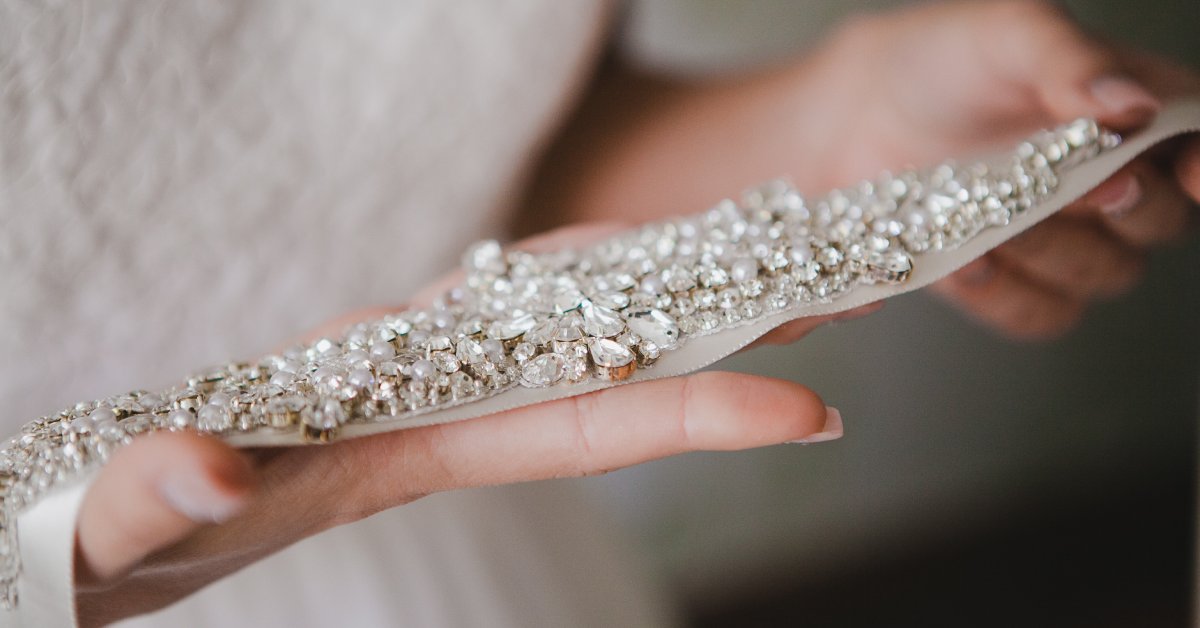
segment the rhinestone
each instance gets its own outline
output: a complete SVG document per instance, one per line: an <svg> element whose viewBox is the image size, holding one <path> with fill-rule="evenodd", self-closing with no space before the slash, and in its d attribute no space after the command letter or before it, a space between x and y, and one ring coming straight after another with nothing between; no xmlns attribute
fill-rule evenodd
<svg viewBox="0 0 1200 628"><path fill-rule="evenodd" d="M192 413L185 410L173 410L167 416L166 423L171 429L180 430L190 428L195 426L195 417Z"/></svg>
<svg viewBox="0 0 1200 628"><path fill-rule="evenodd" d="M525 333L523 339L527 342L537 346L549 344L554 339L554 334L557 328L557 321L554 319L548 319L538 323L532 329Z"/></svg>
<svg viewBox="0 0 1200 628"><path fill-rule="evenodd" d="M518 362L523 362L533 357L537 351L535 345L525 342L517 344L514 348L512 354L514 359Z"/></svg>
<svg viewBox="0 0 1200 628"><path fill-rule="evenodd" d="M206 405L199 409L196 416L196 425L199 430L207 432L221 432L229 429L233 427L233 417L231 412L226 408L211 404Z"/></svg>
<svg viewBox="0 0 1200 628"><path fill-rule="evenodd" d="M481 343L481 347L486 355L488 360L495 364L502 364L505 360L505 354L504 345L497 340L489 338L485 340Z"/></svg>
<svg viewBox="0 0 1200 628"><path fill-rule="evenodd" d="M672 349L677 346L680 336L680 330L675 320L661 310L655 309L647 309L627 313L627 323L630 329L639 336L652 342L660 348L665 349Z"/></svg>
<svg viewBox="0 0 1200 628"><path fill-rule="evenodd" d="M580 308L584 303L584 295L579 290L573 289L566 289L555 294L553 301L555 310L561 315Z"/></svg>
<svg viewBox="0 0 1200 628"><path fill-rule="evenodd" d="M546 353L526 362L521 369L521 382L528 387L545 387L550 386L562 380L566 373L565 360L563 356L556 353Z"/></svg>
<svg viewBox="0 0 1200 628"><path fill-rule="evenodd" d="M591 337L606 338L618 335L625 330L625 323L617 312L608 308L589 302L583 306L583 330Z"/></svg>
<svg viewBox="0 0 1200 628"><path fill-rule="evenodd" d="M483 348L479 342L469 338L460 341L456 348L456 356L463 364L478 364L486 358Z"/></svg>
<svg viewBox="0 0 1200 628"><path fill-rule="evenodd" d="M617 381L626 379L632 375L636 367L634 361L635 357L633 353L621 343L605 338L599 338L589 341L589 349L592 360L596 367L596 372L599 377L606 380Z"/></svg>
<svg viewBox="0 0 1200 628"><path fill-rule="evenodd" d="M504 273L507 268L500 244L494 240L486 240L474 244L464 253L463 264L465 269L469 272L475 272L496 275Z"/></svg>
<svg viewBox="0 0 1200 628"><path fill-rule="evenodd" d="M572 342L577 341L583 338L582 323L578 317L560 319L554 334L554 341L559 342Z"/></svg>
<svg viewBox="0 0 1200 628"><path fill-rule="evenodd" d="M494 339L503 341L514 339L529 331L535 326L536 322L533 316L527 314L513 318L494 322L488 327L488 335Z"/></svg>
<svg viewBox="0 0 1200 628"><path fill-rule="evenodd" d="M426 351L448 351L452 349L453 345L451 340L448 336L442 335L436 335L429 338L425 344Z"/></svg>
<svg viewBox="0 0 1200 628"><path fill-rule="evenodd" d="M866 272L863 277L870 283L902 283L907 280L913 268L912 261L908 255L902 252L896 252L888 254L874 254L868 259Z"/></svg>
<svg viewBox="0 0 1200 628"><path fill-rule="evenodd" d="M285 388L291 385L295 381L296 377L294 373L286 371L278 371L271 376L269 380L270 384L281 388Z"/></svg>
<svg viewBox="0 0 1200 628"><path fill-rule="evenodd" d="M439 372L444 373L452 373L457 371L462 367L460 362L450 351L440 351L432 354L429 361L433 362Z"/></svg>
<svg viewBox="0 0 1200 628"><path fill-rule="evenodd" d="M621 310L629 306L630 302L629 296L622 292L609 292L599 293L592 298L592 302L597 305L614 310Z"/></svg>
<svg viewBox="0 0 1200 628"><path fill-rule="evenodd" d="M476 393L475 383L470 376L460 370L451 374L449 378L449 385L451 392L456 398L460 398L472 396Z"/></svg>
<svg viewBox="0 0 1200 628"><path fill-rule="evenodd" d="M758 264L756 260L749 258L742 258L733 263L730 274L733 280L738 283L743 283L748 282L757 278L758 270Z"/></svg>

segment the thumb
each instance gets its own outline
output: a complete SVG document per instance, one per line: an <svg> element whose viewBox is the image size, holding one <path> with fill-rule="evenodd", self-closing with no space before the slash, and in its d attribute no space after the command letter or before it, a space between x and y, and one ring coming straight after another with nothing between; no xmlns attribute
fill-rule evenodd
<svg viewBox="0 0 1200 628"><path fill-rule="evenodd" d="M181 540L201 526L226 520L240 511L247 501L254 482L254 471L247 458L229 446L213 438L193 433L163 433L142 437L116 453L104 467L84 498L79 514L76 558L77 586L83 589L103 585L127 571L147 555Z"/></svg>
<svg viewBox="0 0 1200 628"><path fill-rule="evenodd" d="M1033 92L1050 115L1063 122L1082 117L1094 117L1102 124L1121 130L1129 130L1147 123L1161 107L1159 99L1138 82L1123 73L1113 49L1085 33L1062 9L1044 1L998 5L1011 13L1009 27L996 31L997 35L1006 39L1004 45L983 47L991 57L990 62L1010 83L1025 87Z"/></svg>

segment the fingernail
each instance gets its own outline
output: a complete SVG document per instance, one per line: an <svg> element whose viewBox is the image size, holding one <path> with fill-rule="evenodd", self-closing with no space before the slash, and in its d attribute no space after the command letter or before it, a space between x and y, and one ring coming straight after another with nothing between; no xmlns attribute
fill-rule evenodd
<svg viewBox="0 0 1200 628"><path fill-rule="evenodd" d="M822 431L810 435L804 438L791 441L788 443L799 444L810 444L835 440L843 437L843 421L839 410L833 407L826 406L827 415Z"/></svg>
<svg viewBox="0 0 1200 628"><path fill-rule="evenodd" d="M992 262L986 257L981 257L972 262L958 271L957 276L965 283L973 285L980 285L985 283L991 279L995 273L995 269Z"/></svg>
<svg viewBox="0 0 1200 628"><path fill-rule="evenodd" d="M1094 201L1101 212L1111 217L1117 218L1129 214L1140 202L1143 194L1143 190L1137 177L1131 174L1126 176L1123 181L1114 182L1099 189Z"/></svg>
<svg viewBox="0 0 1200 628"><path fill-rule="evenodd" d="M1123 76L1111 75L1096 79L1091 85L1091 90L1094 97L1109 113L1122 115L1140 113L1150 116L1161 109L1161 103L1156 97L1134 80Z"/></svg>
<svg viewBox="0 0 1200 628"><path fill-rule="evenodd" d="M172 470L162 477L159 483L160 494L171 507L191 520L202 523L220 523L229 519L242 509L246 500L244 495L232 494L217 485L208 474L184 468Z"/></svg>

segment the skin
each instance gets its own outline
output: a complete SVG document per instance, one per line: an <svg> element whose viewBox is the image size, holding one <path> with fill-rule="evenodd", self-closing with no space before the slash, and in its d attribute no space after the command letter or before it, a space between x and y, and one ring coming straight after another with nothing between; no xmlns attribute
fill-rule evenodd
<svg viewBox="0 0 1200 628"><path fill-rule="evenodd" d="M1197 87L1196 77L1162 60L1093 42L1055 8L1033 2L939 4L853 21L807 58L763 74L731 81L680 86L610 68L598 81L536 175L529 200L538 223L624 220L634 222L696 210L753 182L790 171L801 189L816 192L899 167L1004 144L1034 128L1087 115L1124 130L1146 123L1163 97ZM77 607L83 625L98 625L165 606L234 571L312 534L444 490L594 474L693 450L732 450L776 444L821 434L821 440L841 435L840 418L812 391L795 383L733 373L703 373L611 389L461 423L409 430L317 447L242 452L193 433L151 435L119 451L98 476L81 506L77 541ZM1137 161L1074 206L940 284L937 291L973 317L1013 337L1043 337L1067 329L1091 299L1116 295L1134 282L1147 248L1180 236L1189 220L1189 203L1200 197L1200 143L1193 140L1164 155ZM615 229L610 225L570 228L517 244L532 249L582 244ZM769 341L794 342L827 319L800 320L775 331ZM357 312L333 323L333 330L385 310ZM166 485L174 470L183 470L192 485ZM437 292L436 286L413 299L418 304Z"/></svg>

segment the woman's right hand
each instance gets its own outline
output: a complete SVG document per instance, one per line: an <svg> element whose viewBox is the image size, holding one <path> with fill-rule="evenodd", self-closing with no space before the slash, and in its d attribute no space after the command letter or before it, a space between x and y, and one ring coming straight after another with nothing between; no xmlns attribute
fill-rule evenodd
<svg viewBox="0 0 1200 628"><path fill-rule="evenodd" d="M152 434L137 440L114 454L86 494L79 514L76 550L77 607L82 625L99 625L167 606L210 583L313 534L440 491L546 479L592 475L688 451L743 449L800 440L816 442L842 436L841 416L807 388L791 382L735 373L706 372L612 388L462 422L404 430L317 446L239 451L212 437L186 432ZM612 228L566 228L517 245L532 250L584 243ZM799 320L774 332L774 341L792 341L832 318L849 318L874 307L836 316ZM332 332L354 319L374 318L387 310L376 310L340 320Z"/></svg>

